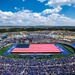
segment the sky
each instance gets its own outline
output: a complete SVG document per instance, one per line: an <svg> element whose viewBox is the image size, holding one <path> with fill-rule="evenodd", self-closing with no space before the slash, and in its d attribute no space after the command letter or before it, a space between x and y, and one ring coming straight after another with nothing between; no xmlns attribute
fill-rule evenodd
<svg viewBox="0 0 75 75"><path fill-rule="evenodd" d="M0 0L0 26L75 26L75 0Z"/></svg>

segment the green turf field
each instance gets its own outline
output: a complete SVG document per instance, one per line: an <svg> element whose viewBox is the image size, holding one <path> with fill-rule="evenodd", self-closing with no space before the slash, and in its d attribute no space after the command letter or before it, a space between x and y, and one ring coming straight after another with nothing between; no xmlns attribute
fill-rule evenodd
<svg viewBox="0 0 75 75"><path fill-rule="evenodd" d="M0 49L0 55L2 56L5 51L9 49L7 48L9 48L13 45L8 45L10 46L6 46Z"/></svg>
<svg viewBox="0 0 75 75"><path fill-rule="evenodd" d="M61 58L62 57L68 56L74 54L74 50L72 48L66 45L63 45L63 44L59 44L61 47L63 47L69 54L54 54L51 56L51 58ZM10 57L9 58L19 58L18 54L8 54L8 55L3 55L4 52L8 50L8 48L10 48L12 45L8 45L8 46L6 46L0 49L0 56ZM48 59L47 56L43 56L41 59ZM22 59L31 59L27 57ZM39 59L38 57L37 59ZM31 58L32 59L32 58Z"/></svg>
<svg viewBox="0 0 75 75"><path fill-rule="evenodd" d="M13 55L11 54L7 55L3 55L4 52L8 50L8 48L9 48L13 45L9 45L7 46L6 46L0 49L0 56L3 56L11 58L18 58L18 55Z"/></svg>

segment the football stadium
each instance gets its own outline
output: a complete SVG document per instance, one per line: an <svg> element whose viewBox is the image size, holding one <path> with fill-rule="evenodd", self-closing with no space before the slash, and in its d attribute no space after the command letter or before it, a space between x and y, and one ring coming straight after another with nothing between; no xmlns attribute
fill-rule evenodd
<svg viewBox="0 0 75 75"><path fill-rule="evenodd" d="M0 0L0 75L75 75L75 0Z"/></svg>
<svg viewBox="0 0 75 75"><path fill-rule="evenodd" d="M48 32L49 33L41 32L36 32L36 33L35 35L34 30L31 34L31 32L21 32L17 33L12 32L6 33L8 35L2 34L1 38L0 47L0 73L4 75L15 75L13 74L20 75L40 75L38 74L43 75L64 75L62 74L74 75L75 73L75 41L74 39L70 41L69 40L65 40L62 38L58 39L60 38L56 36L53 35L55 34L49 34L55 31L50 31L50 33ZM57 31L54 32L58 32L56 34L59 32ZM64 31L63 34L65 33ZM71 34L73 34L72 32Z"/></svg>
<svg viewBox="0 0 75 75"><path fill-rule="evenodd" d="M72 43L72 41L58 39L60 38L56 36L52 37L54 36L48 33L48 34L41 33L43 34L39 33L35 32L37 33L35 35L33 31L32 33L28 32L30 33L24 33L19 35L17 34L14 35L12 32L11 37L9 36L8 35L6 39L4 34L4 39L3 39L3 35L2 34L2 39L5 41L4 43L5 43L2 48L2 52L3 51L1 55L8 57L21 58L28 59L32 59L30 58L35 59L46 59L51 58L49 59L54 58L60 58L66 56L68 56L74 53L75 52L74 47L74 43Z"/></svg>

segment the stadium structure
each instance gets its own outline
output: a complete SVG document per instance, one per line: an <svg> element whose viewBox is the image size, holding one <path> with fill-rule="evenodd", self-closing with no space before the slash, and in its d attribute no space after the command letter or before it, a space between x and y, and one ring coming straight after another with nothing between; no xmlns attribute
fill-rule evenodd
<svg viewBox="0 0 75 75"><path fill-rule="evenodd" d="M75 42L74 40L72 41L63 40L59 39L55 36L53 36L45 34L39 34L39 32L36 36L36 34L29 34L29 33L25 35L21 34L21 36L16 33L16 34L11 33L10 38L8 34L7 38L3 38L0 42L0 74L3 75L75 75ZM15 34L15 36L13 35Z"/></svg>
<svg viewBox="0 0 75 75"><path fill-rule="evenodd" d="M27 59L33 58L31 59L37 58L35 59L40 58L41 59L42 58L46 58L44 57L49 58L53 58L67 56L74 53L74 47L71 47L73 46L69 43L72 41L66 41L68 42L61 40L57 39L57 37L53 35L47 34L49 35L43 34L34 34L26 35L28 34L24 35L23 34L19 35L15 35L10 38L9 42L6 43L12 43L10 47L4 52L3 53L2 55L9 57L11 56L12 57L16 57L17 56L19 58L29 58Z"/></svg>

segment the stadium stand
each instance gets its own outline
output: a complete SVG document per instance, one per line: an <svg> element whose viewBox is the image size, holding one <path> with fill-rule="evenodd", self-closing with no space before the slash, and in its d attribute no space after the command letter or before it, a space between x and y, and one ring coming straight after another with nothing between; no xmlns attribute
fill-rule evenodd
<svg viewBox="0 0 75 75"><path fill-rule="evenodd" d="M75 43L71 45L74 47L75 49Z"/></svg>
<svg viewBox="0 0 75 75"><path fill-rule="evenodd" d="M35 59L28 60L20 59L9 58L2 56L0 56L0 75L75 75L75 54L70 55L72 56L63 57L63 58L47 59L41 60L43 59L37 59L39 60ZM11 44L16 43L27 43L24 41L29 40L30 43L56 43L56 42L60 43L64 43L70 45L72 45L72 42L68 42L53 38L48 36L43 35L39 35L39 33L36 38L34 33L34 35L27 34L29 35L25 37L25 35L23 38L18 36L17 37L15 36L11 38L8 40L2 41L0 44L0 48L1 48L7 45L8 44L13 43ZM20 38L17 38L18 37Z"/></svg>
<svg viewBox="0 0 75 75"><path fill-rule="evenodd" d="M24 60L20 59L8 58L0 56L0 75L75 75L75 54L74 54L70 56L57 59L42 60L35 60L37 59L33 60Z"/></svg>

